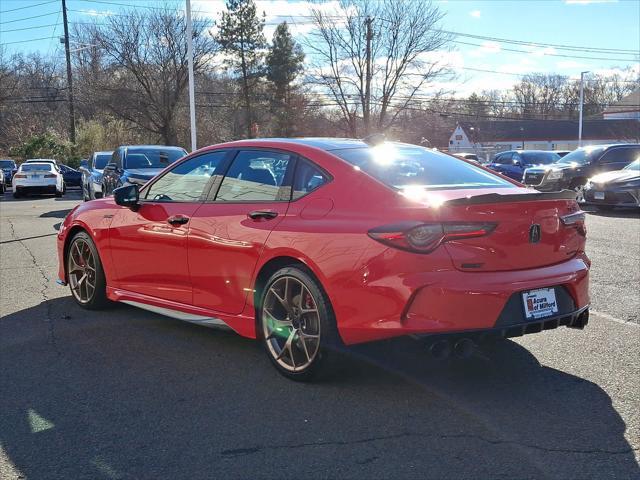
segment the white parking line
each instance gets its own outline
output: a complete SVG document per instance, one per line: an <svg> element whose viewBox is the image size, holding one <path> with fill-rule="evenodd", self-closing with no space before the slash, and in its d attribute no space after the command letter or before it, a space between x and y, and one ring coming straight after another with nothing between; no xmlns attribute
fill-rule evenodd
<svg viewBox="0 0 640 480"><path fill-rule="evenodd" d="M590 313L592 314L614 322L634 327L638 328L640 325L636 323L629 321L625 321L617 318L605 313L599 312L591 309Z"/></svg>

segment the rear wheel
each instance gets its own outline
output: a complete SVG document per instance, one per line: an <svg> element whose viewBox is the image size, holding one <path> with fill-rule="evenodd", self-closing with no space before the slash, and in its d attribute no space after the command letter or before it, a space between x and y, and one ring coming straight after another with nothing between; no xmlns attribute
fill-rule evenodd
<svg viewBox="0 0 640 480"><path fill-rule="evenodd" d="M21 195L21 191L20 193L17 189L14 189L13 196L13 197L17 199L18 197L19 199Z"/></svg>
<svg viewBox="0 0 640 480"><path fill-rule="evenodd" d="M4 194L6 189L4 182L0 182L0 194Z"/></svg>
<svg viewBox="0 0 640 480"><path fill-rule="evenodd" d="M88 309L99 309L107 306L109 302L106 295L106 282L101 262L96 248L90 236L84 232L78 232L70 242L66 256L68 281L74 300L82 307Z"/></svg>
<svg viewBox="0 0 640 480"><path fill-rule="evenodd" d="M336 354L335 350L339 343L334 314L327 298L318 282L303 270L295 267L286 267L273 274L267 282L257 312L258 334L269 358L278 371L287 378L300 381L307 381L320 374L330 373L329 357Z"/></svg>

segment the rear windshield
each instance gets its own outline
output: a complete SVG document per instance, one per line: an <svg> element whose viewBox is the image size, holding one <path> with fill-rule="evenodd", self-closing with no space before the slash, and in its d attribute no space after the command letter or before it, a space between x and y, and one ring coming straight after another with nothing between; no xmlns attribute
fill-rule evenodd
<svg viewBox="0 0 640 480"><path fill-rule="evenodd" d="M348 149L333 150L332 153L354 165L391 187L399 189L409 186L420 186L431 190L445 189L513 187L512 184L491 173L462 160L431 150L422 147L385 143L378 146Z"/></svg>
<svg viewBox="0 0 640 480"><path fill-rule="evenodd" d="M44 163L39 164L37 163L26 163L21 166L21 170L24 172L29 171L51 171L52 168L52 164Z"/></svg>
<svg viewBox="0 0 640 480"><path fill-rule="evenodd" d="M557 161L561 158L557 153L549 151L550 152L523 152L519 155L523 158L525 164L533 165L544 164L548 164L553 163Z"/></svg>
<svg viewBox="0 0 640 480"><path fill-rule="evenodd" d="M124 168L131 169L158 168L164 168L186 155L186 151L179 149L136 149L127 149L126 158Z"/></svg>
<svg viewBox="0 0 640 480"><path fill-rule="evenodd" d="M104 168L111 159L113 157L109 154L100 154L96 156L94 168L99 169L104 169Z"/></svg>
<svg viewBox="0 0 640 480"><path fill-rule="evenodd" d="M561 158L560 163L567 163L586 164L599 157L606 147L584 147L575 150Z"/></svg>

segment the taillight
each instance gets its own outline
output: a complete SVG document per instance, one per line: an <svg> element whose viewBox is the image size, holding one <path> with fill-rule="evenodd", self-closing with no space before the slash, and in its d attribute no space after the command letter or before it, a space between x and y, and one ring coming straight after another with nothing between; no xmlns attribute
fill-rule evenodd
<svg viewBox="0 0 640 480"><path fill-rule="evenodd" d="M14 178L25 178L27 177L26 174L16 174L15 173Z"/></svg>
<svg viewBox="0 0 640 480"><path fill-rule="evenodd" d="M576 228L579 234L586 237L586 228L585 219L586 215L584 211L579 211L567 215L561 216L560 219L563 225Z"/></svg>
<svg viewBox="0 0 640 480"><path fill-rule="evenodd" d="M417 253L429 253L445 242L452 240L479 237L490 234L496 227L497 223L438 223L403 225L389 225L372 229L367 233L370 237L384 244L397 248Z"/></svg>

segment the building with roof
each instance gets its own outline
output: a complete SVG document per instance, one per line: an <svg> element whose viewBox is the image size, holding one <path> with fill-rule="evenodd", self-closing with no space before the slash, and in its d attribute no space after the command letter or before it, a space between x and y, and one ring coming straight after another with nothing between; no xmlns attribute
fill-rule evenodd
<svg viewBox="0 0 640 480"><path fill-rule="evenodd" d="M640 89L638 89L620 100L620 101L606 108L603 113L603 118L607 120L626 119L633 119L640 120Z"/></svg>
<svg viewBox="0 0 640 480"><path fill-rule="evenodd" d="M458 122L449 140L449 152L473 152L481 155L485 154L489 155L501 151L516 149L560 150L572 150L578 147L578 122L566 120L511 120L501 121ZM607 120L584 120L583 125L583 145L617 143L640 143L640 120L632 119L615 119Z"/></svg>

